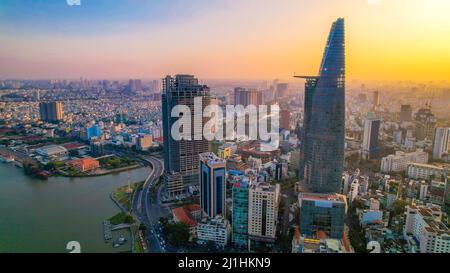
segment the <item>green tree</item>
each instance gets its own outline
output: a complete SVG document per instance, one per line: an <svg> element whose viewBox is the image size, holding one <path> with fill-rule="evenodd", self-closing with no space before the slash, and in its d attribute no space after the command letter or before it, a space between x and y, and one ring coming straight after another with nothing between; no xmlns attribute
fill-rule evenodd
<svg viewBox="0 0 450 273"><path fill-rule="evenodd" d="M393 204L393 213L395 216L404 214L405 210L405 208L408 204L408 202L404 200L396 200Z"/></svg>
<svg viewBox="0 0 450 273"><path fill-rule="evenodd" d="M135 221L133 217L133 215L132 217L129 213L124 219L124 223L131 224L133 224Z"/></svg>
<svg viewBox="0 0 450 273"><path fill-rule="evenodd" d="M147 226L142 222L141 221L139 228L139 230L143 231L147 231Z"/></svg>
<svg viewBox="0 0 450 273"><path fill-rule="evenodd" d="M207 241L206 245L209 250L213 250L215 247L215 242L210 240L208 241Z"/></svg>
<svg viewBox="0 0 450 273"><path fill-rule="evenodd" d="M25 174L30 175L34 175L38 173L40 171L39 166L36 161L27 159L23 161L23 166Z"/></svg>
<svg viewBox="0 0 450 273"><path fill-rule="evenodd" d="M190 233L189 227L185 224L180 222L178 223L171 223L167 224L165 229L168 241L173 245L178 247L182 246L186 246L189 243Z"/></svg>
<svg viewBox="0 0 450 273"><path fill-rule="evenodd" d="M364 204L363 201L362 201L359 199L354 199L352 202L352 208L355 209L362 209L364 208Z"/></svg>

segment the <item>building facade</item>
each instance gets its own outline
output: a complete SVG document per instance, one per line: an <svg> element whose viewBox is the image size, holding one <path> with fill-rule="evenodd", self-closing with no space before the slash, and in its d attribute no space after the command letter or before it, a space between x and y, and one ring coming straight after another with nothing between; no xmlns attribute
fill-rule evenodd
<svg viewBox="0 0 450 273"><path fill-rule="evenodd" d="M302 145L303 160L300 163L300 172L301 178L305 180L305 184L309 186L313 192L322 193L331 193L340 191L341 181L344 163L345 129L345 43L344 20L342 18L333 23L328 40L320 69L319 77L299 77L306 78L305 93L305 106Z"/></svg>
<svg viewBox="0 0 450 273"><path fill-rule="evenodd" d="M393 155L390 155L386 157L382 158L380 171L383 173L400 172L405 172L407 169L409 163L417 163L424 164L428 163L428 159L429 157L428 153L420 149L417 150L417 151L409 153L398 151Z"/></svg>
<svg viewBox="0 0 450 273"><path fill-rule="evenodd" d="M69 166L74 168L79 172L86 172L93 171L99 168L100 168L100 162L92 158L84 158L82 159L74 160L69 163Z"/></svg>
<svg viewBox="0 0 450 273"><path fill-rule="evenodd" d="M362 150L362 157L367 160L375 158L379 156L380 149L379 142L379 132L381 124L381 119L368 117L365 121L364 128L364 134Z"/></svg>
<svg viewBox="0 0 450 273"><path fill-rule="evenodd" d="M45 122L55 123L59 122L63 120L63 110L62 103L60 102L42 102L39 104L40 116L41 120Z"/></svg>
<svg viewBox="0 0 450 273"><path fill-rule="evenodd" d="M152 135L144 134L142 134L138 136L136 144L136 149L140 151L146 151L151 148L153 144L153 140Z"/></svg>
<svg viewBox="0 0 450 273"><path fill-rule="evenodd" d="M421 141L427 139L432 141L434 137L437 120L430 108L421 108L415 115L415 119L414 121L416 130L415 135L417 140Z"/></svg>
<svg viewBox="0 0 450 273"><path fill-rule="evenodd" d="M278 210L280 198L280 188L279 184L275 185L271 185L266 183L262 183L258 184L250 185L249 194L248 225L249 240L255 241L272 242L276 240L276 231L278 216Z"/></svg>
<svg viewBox="0 0 450 273"><path fill-rule="evenodd" d="M262 97L262 92L258 92L257 90L252 90L239 87L234 89L234 101L235 105L241 105L245 107L250 106L248 105L253 105L257 106L262 105L263 102Z"/></svg>
<svg viewBox="0 0 450 273"><path fill-rule="evenodd" d="M407 206L405 211L406 217L404 231L407 235L411 235L419 242L420 252L423 253L450 253L450 230L442 221L442 213L440 208L435 206Z"/></svg>
<svg viewBox="0 0 450 273"><path fill-rule="evenodd" d="M249 188L250 186L248 178L242 177L239 182L234 183L232 190L232 203L233 201L232 210L232 241L235 247L242 248L247 248L248 244L248 228L249 198Z"/></svg>
<svg viewBox="0 0 450 273"><path fill-rule="evenodd" d="M201 207L208 217L215 218L217 215L221 215L225 216L226 212L226 178L225 176L226 162L213 153L209 152L207 153L203 153L199 155L200 166L199 170L200 184L200 193Z"/></svg>
<svg viewBox="0 0 450 273"><path fill-rule="evenodd" d="M400 115L400 122L411 122L412 120L412 109L411 105L403 105L401 106Z"/></svg>
<svg viewBox="0 0 450 273"><path fill-rule="evenodd" d="M415 179L424 179L429 180L433 178L441 178L441 176L445 176L448 173L450 173L450 170L447 170L441 167L436 166L427 164L411 163L409 163L407 169L407 174L408 178Z"/></svg>
<svg viewBox="0 0 450 273"><path fill-rule="evenodd" d="M177 75L174 77L168 76L163 79L162 109L163 125L164 151L164 160L165 172L164 177L167 193L172 197L184 193L186 186L197 183L198 179L199 154L204 153L209 151L210 144L202 135L202 139L196 140L194 136L196 131L203 129L209 118L203 117L203 110L211 103L210 88L204 85L200 85L195 77L190 75ZM179 113L173 117L172 109L179 105L190 107L192 125L190 139L175 140L171 134L172 125L182 117L184 113ZM194 111L194 103L196 97L201 101L202 111Z"/></svg>
<svg viewBox="0 0 450 273"><path fill-rule="evenodd" d="M197 238L199 244L206 244L209 242L213 242L217 246L223 248L228 245L230 236L230 225L228 221L221 216L218 216L212 219L208 219L204 218L197 226Z"/></svg>
<svg viewBox="0 0 450 273"><path fill-rule="evenodd" d="M433 149L433 158L436 159L444 159L444 157L450 153L449 148L450 150L450 128L437 128L435 133Z"/></svg>
<svg viewBox="0 0 450 273"><path fill-rule="evenodd" d="M337 194L316 194L300 193L299 196L300 218L300 230L302 234L310 238L318 238L320 233L325 233L328 238L341 239L344 231L344 220L347 209L347 202L345 196Z"/></svg>

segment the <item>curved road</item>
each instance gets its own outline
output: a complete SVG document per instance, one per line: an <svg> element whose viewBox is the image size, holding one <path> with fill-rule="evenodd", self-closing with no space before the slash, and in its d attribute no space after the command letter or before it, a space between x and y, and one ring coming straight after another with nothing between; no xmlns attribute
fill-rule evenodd
<svg viewBox="0 0 450 273"><path fill-rule="evenodd" d="M154 228L158 222L160 217L166 216L171 213L169 209L161 204L159 198L162 188L162 184L157 188L155 188L160 177L163 173L164 169L163 163L155 157L151 156L144 157L144 159L151 164L153 168L151 173L146 180L142 189L136 196L137 200L135 200L133 209L138 216L139 220L145 224L148 228L148 241L149 251L154 252L164 252L161 248L160 238L157 236ZM150 201L152 192L156 195L152 197L153 202Z"/></svg>

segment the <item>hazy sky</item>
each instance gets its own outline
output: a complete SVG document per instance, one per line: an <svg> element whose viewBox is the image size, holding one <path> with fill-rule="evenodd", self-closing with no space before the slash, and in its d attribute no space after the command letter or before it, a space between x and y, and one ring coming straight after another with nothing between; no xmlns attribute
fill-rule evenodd
<svg viewBox="0 0 450 273"><path fill-rule="evenodd" d="M337 17L344 17L346 21L347 53L347 79L374 80L450 80L450 1L446 0L228 0L81 0L81 6L68 6L65 0L0 0L0 78L159 78L166 74L191 73L201 78L230 79L254 79L289 78L294 74L316 74L331 24Z"/></svg>

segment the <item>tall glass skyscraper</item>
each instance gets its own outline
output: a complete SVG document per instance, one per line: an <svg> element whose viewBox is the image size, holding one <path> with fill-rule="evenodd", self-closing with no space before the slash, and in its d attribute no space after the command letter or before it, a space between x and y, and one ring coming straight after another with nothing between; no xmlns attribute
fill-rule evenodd
<svg viewBox="0 0 450 273"><path fill-rule="evenodd" d="M248 245L248 215L249 193L250 180L247 177L243 176L240 180L233 185L232 192L232 199L233 203L232 208L232 241L235 247L242 248L246 249Z"/></svg>
<svg viewBox="0 0 450 273"><path fill-rule="evenodd" d="M225 171L226 161L218 157L212 152L204 153L199 155L200 165L200 172L199 176L200 180L200 199L201 207L208 217L214 218L218 215L226 216L226 190Z"/></svg>
<svg viewBox="0 0 450 273"><path fill-rule="evenodd" d="M372 116L368 116L364 122L364 132L362 152L362 157L367 160L368 159L373 159L379 156L380 147L379 146L379 132L381 125L381 119Z"/></svg>
<svg viewBox="0 0 450 273"><path fill-rule="evenodd" d="M176 75L175 77L167 76L163 81L162 108L163 128L165 173L164 178L168 194L173 197L183 193L186 185L198 183L199 154L208 152L210 144L203 136L201 140L196 140L194 135L197 129L202 129L209 118L203 118L203 111L205 107L211 104L210 88L204 85L200 85L195 77L190 75ZM172 117L172 110L176 105L181 105L189 107L191 111L191 140L175 140L171 134L172 125L182 117L182 113L177 117ZM201 98L202 106L202 111L194 111L194 102L195 98Z"/></svg>
<svg viewBox="0 0 450 273"><path fill-rule="evenodd" d="M300 165L300 176L311 189L315 193L328 193L339 192L342 178L344 158L345 124L345 43L344 20L341 18L333 23L328 39L319 73L319 76L295 76L306 79L305 90L304 117L302 147L302 155Z"/></svg>
<svg viewBox="0 0 450 273"><path fill-rule="evenodd" d="M63 120L63 115L64 115L63 111L62 104L61 102L42 102L39 104L40 116L42 121L47 122L53 123L57 123Z"/></svg>

